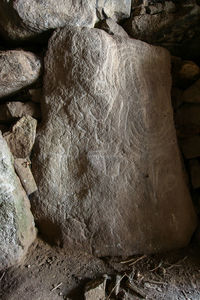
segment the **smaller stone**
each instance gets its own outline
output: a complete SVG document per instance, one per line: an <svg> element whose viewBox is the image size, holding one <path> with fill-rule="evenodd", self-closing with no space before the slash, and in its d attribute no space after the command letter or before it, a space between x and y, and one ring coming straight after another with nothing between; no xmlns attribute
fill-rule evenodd
<svg viewBox="0 0 200 300"><path fill-rule="evenodd" d="M196 189L200 187L200 162L196 159L194 159L189 161L189 166L191 181L193 188Z"/></svg>
<svg viewBox="0 0 200 300"><path fill-rule="evenodd" d="M198 80L191 86L183 92L183 100L184 102L193 103L200 103L200 79Z"/></svg>
<svg viewBox="0 0 200 300"><path fill-rule="evenodd" d="M41 102L42 94L42 89L29 89L29 93L31 97L31 100L34 102L39 103Z"/></svg>
<svg viewBox="0 0 200 300"><path fill-rule="evenodd" d="M86 285L85 294L85 300L104 300L106 298L105 289L105 280L100 280L102 281L96 280L91 282L90 282Z"/></svg>
<svg viewBox="0 0 200 300"><path fill-rule="evenodd" d="M109 19L103 20L100 25L100 28L105 31L109 34L111 35L115 35L123 37L127 37L128 39L128 35L124 29L114 21L110 18Z"/></svg>
<svg viewBox="0 0 200 300"><path fill-rule="evenodd" d="M27 115L27 116L22 117L13 127L11 132L7 132L3 135L12 153L15 158L26 158L30 155L32 148L34 144L36 133L37 121L33 118L31 116Z"/></svg>
<svg viewBox="0 0 200 300"><path fill-rule="evenodd" d="M22 103L24 102L10 102L0 105L0 121L3 122L10 122L14 119L20 118L26 115L29 115L35 118L39 119L41 116L40 106L37 104L30 101L29 102Z"/></svg>
<svg viewBox="0 0 200 300"><path fill-rule="evenodd" d="M180 80L186 80L193 81L197 79L200 75L200 70L199 66L192 61L183 61L182 65L179 71Z"/></svg>
<svg viewBox="0 0 200 300"><path fill-rule="evenodd" d="M181 148L186 159L190 159L198 157L200 157L200 136L196 136L186 139L184 139L180 141Z"/></svg>
<svg viewBox="0 0 200 300"><path fill-rule="evenodd" d="M184 89L190 85L191 85L191 83L198 79L200 75L200 70L199 66L192 61L184 61L180 58L175 56L172 56L172 67L173 81L173 85L177 87L180 87Z"/></svg>
<svg viewBox="0 0 200 300"><path fill-rule="evenodd" d="M36 191L37 191L37 186L36 184L30 168L30 160L18 158L17 157L14 161L15 170L17 174L20 179L22 185L27 194L28 196Z"/></svg>

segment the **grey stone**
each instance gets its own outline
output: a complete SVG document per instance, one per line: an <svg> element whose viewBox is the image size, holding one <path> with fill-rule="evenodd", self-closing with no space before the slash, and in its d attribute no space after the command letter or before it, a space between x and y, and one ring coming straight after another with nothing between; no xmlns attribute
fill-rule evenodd
<svg viewBox="0 0 200 300"><path fill-rule="evenodd" d="M26 159L16 158L14 161L15 170L17 174L20 179L22 185L27 194L28 196L36 191L37 191L37 186L36 184L30 168L30 164L31 166L30 160Z"/></svg>
<svg viewBox="0 0 200 300"><path fill-rule="evenodd" d="M191 182L194 189L200 188L200 163L197 159L193 159L189 161L189 166Z"/></svg>
<svg viewBox="0 0 200 300"><path fill-rule="evenodd" d="M118 21L122 20L122 19L130 17L131 7L131 0L124 0L120 1L116 0L108 0L110 1L104 0L98 0L97 3L97 9L103 19L104 19L106 15L107 18L112 18L113 20ZM102 14L101 12L102 9Z"/></svg>
<svg viewBox="0 0 200 300"><path fill-rule="evenodd" d="M0 271L14 265L20 262L20 261L25 255L29 247L34 240L36 236L33 217L30 210L30 204L28 199L14 170L13 163L13 159L9 149L6 142L3 138L0 132L0 207L1 205L0 214Z"/></svg>
<svg viewBox="0 0 200 300"><path fill-rule="evenodd" d="M15 119L20 118L26 115L29 115L37 119L41 117L41 113L39 104L29 101L24 103L19 101L15 102L14 101L12 102L8 102L4 104L0 105L0 122L9 122L15 120Z"/></svg>
<svg viewBox="0 0 200 300"><path fill-rule="evenodd" d="M93 27L98 20L96 13L97 12L103 11L103 18L107 17L111 17L119 21L124 18L130 16L131 8L131 0L124 0L120 1L116 0L108 0L110 1L102 0L97 1L95 0L61 0L57 1L51 0L26 0L8 1L0 0L0 28L4 35L14 40L20 39L24 40L35 37L40 33L47 31L47 30L70 25Z"/></svg>
<svg viewBox="0 0 200 300"><path fill-rule="evenodd" d="M146 13L140 9L141 6L134 8L131 18L124 24L125 27L130 36L156 45L160 45L167 48L169 50L175 55L181 55L187 57L191 55L191 53L198 57L199 44L198 42L199 38L200 12L200 7L193 1L181 1L168 4L168 1L164 1L163 10L161 10L161 4L158 10L158 4L149 6L148 0L146 7ZM198 45L194 48L193 43ZM150 13L152 10L153 14Z"/></svg>
<svg viewBox="0 0 200 300"><path fill-rule="evenodd" d="M32 170L39 190L32 197L33 212L42 234L57 242L57 238L65 246L91 252L98 256L119 255L127 256L132 254L156 252L186 245L190 239L196 224L194 211L187 187L184 180L173 121L170 93L171 86L170 67L170 55L165 49L154 47L140 41L120 36L110 35L102 30L70 27L56 31L49 42L49 47L45 60L44 94L43 107L43 126L38 130L32 163Z"/></svg>
<svg viewBox="0 0 200 300"><path fill-rule="evenodd" d="M200 136L194 136L189 138L181 140L180 141L181 148L186 159L190 159L198 157L200 157Z"/></svg>
<svg viewBox="0 0 200 300"><path fill-rule="evenodd" d="M193 103L198 103L199 105L200 101L200 78L199 80L194 83L194 84L184 91L183 96L183 100L184 102Z"/></svg>
<svg viewBox="0 0 200 300"><path fill-rule="evenodd" d="M9 147L12 153L15 158L26 158L30 155L32 148L34 144L36 133L37 121L29 115L25 115L27 116L22 117L13 127L11 132L7 132L3 135L8 144Z"/></svg>
<svg viewBox="0 0 200 300"><path fill-rule="evenodd" d="M13 50L11 51L0 51L0 97L4 97L16 92L25 87L30 85L36 81L39 77L41 69L41 65L40 61L38 57L32 53L19 50Z"/></svg>
<svg viewBox="0 0 200 300"><path fill-rule="evenodd" d="M114 21L110 18L108 19L107 19L101 22L100 26L99 27L103 30L110 34L111 35L117 35L123 37L128 37L128 35L125 30Z"/></svg>

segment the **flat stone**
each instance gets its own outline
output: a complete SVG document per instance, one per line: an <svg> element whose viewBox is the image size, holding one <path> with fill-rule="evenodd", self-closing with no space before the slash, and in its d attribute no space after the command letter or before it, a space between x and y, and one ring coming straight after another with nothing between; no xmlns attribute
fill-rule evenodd
<svg viewBox="0 0 200 300"><path fill-rule="evenodd" d="M36 81L39 77L41 69L41 64L39 58L35 54L21 50L14 50L10 51L0 51L0 98L7 96L16 92L23 88L27 87Z"/></svg>
<svg viewBox="0 0 200 300"><path fill-rule="evenodd" d="M1 0L0 3L0 30L5 37L14 40L25 40L30 39L48 30L66 26L76 26L93 27L98 20L98 17L111 17L118 21L119 21L130 16L131 8L131 0L125 0L121 1L115 0L111 0L107 1L103 0L61 0L57 1L51 0L45 0L45 2L41 0L18 0L13 2Z"/></svg>
<svg viewBox="0 0 200 300"><path fill-rule="evenodd" d="M195 136L186 139L180 140L180 142L181 148L186 159L190 159L198 157L200 157L200 136Z"/></svg>
<svg viewBox="0 0 200 300"><path fill-rule="evenodd" d="M23 103L24 102L8 102L4 104L0 105L0 122L9 122L22 117L26 115L28 115L38 119L41 117L40 105L31 101Z"/></svg>
<svg viewBox="0 0 200 300"><path fill-rule="evenodd" d="M189 161L189 166L191 182L194 189L200 188L200 163L197 159L193 159Z"/></svg>
<svg viewBox="0 0 200 300"><path fill-rule="evenodd" d="M30 154L35 141L36 131L37 121L33 118L31 116L27 115L27 116L22 117L13 127L11 132L7 132L3 135L12 153L15 158L25 158L29 157Z"/></svg>
<svg viewBox="0 0 200 300"><path fill-rule="evenodd" d="M28 199L14 170L13 163L13 158L8 147L6 142L3 138L0 132L0 207L1 205L0 216L0 270L4 270L20 262L25 255L29 247L36 237L36 234L33 217L30 210L30 204Z"/></svg>
<svg viewBox="0 0 200 300"><path fill-rule="evenodd" d="M34 193L32 199L32 208L41 233L53 242L59 240L63 247L82 250L100 256L128 256L133 254L158 252L186 245L189 241L196 225L196 219L190 195L184 179L174 125L170 93L171 89L170 56L166 50L159 47L154 47L140 41L116 35L108 35L104 30L73 27L56 30L50 41L45 60L45 67L43 109L43 125L38 131L32 160L33 172L39 191Z"/></svg>
<svg viewBox="0 0 200 300"><path fill-rule="evenodd" d="M15 170L17 174L20 179L22 185L27 194L28 196L36 191L37 191L37 186L36 184L30 168L30 160L18 158L17 157L14 161Z"/></svg>
<svg viewBox="0 0 200 300"><path fill-rule="evenodd" d="M200 78L199 80L194 83L194 84L184 91L182 98L184 102L191 103L200 103Z"/></svg>

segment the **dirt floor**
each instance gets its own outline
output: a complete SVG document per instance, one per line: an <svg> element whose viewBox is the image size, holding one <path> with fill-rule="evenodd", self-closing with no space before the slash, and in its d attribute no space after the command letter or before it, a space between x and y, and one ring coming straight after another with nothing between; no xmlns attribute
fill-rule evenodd
<svg viewBox="0 0 200 300"><path fill-rule="evenodd" d="M111 275L113 279L116 274L129 274L134 278L134 282L146 295L148 299L167 299L165 300L185 299L200 300L200 247L194 244L186 249L175 251L160 255L132 257L133 266L129 266L130 263L121 263L123 258L117 258L113 259L107 258L99 259L81 252L65 252L61 249L51 247L40 239L38 239L31 248L25 261L19 266L8 270L0 274L0 300L55 300L68 299L68 297L73 300L83 300L84 288L85 284L92 279L100 277L104 274ZM129 299L140 299L140 297L132 295Z"/></svg>

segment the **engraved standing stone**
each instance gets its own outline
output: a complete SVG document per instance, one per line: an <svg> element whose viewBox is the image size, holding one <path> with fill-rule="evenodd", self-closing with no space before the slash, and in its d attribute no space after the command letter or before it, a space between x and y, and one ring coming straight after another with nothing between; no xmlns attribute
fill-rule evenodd
<svg viewBox="0 0 200 300"><path fill-rule="evenodd" d="M61 242L65 245L91 252L98 256L117 255L127 255L165 250L186 245L190 239L196 224L196 219L187 187L184 181L174 127L170 95L171 82L169 53L165 50L125 36L110 35L102 30L72 27L57 30L51 39L45 61L44 96L44 123L38 134L33 162L33 170L39 191L33 199L33 210L41 231L47 237Z"/></svg>

